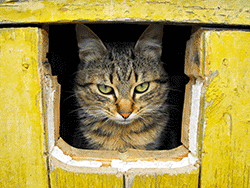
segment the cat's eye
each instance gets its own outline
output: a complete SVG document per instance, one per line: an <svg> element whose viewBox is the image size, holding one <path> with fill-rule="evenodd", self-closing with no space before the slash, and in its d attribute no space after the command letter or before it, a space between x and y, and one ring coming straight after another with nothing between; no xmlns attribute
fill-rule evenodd
<svg viewBox="0 0 250 188"><path fill-rule="evenodd" d="M101 84L96 86L98 87L98 88L101 93L106 94L112 94L113 92L113 88L106 85Z"/></svg>
<svg viewBox="0 0 250 188"><path fill-rule="evenodd" d="M141 84L137 86L136 85L135 91L138 93L142 93L147 91L149 87L149 82L146 82Z"/></svg>

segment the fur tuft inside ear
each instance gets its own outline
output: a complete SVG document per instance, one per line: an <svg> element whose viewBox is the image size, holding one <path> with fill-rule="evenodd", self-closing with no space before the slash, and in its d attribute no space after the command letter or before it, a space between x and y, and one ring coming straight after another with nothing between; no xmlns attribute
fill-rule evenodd
<svg viewBox="0 0 250 188"><path fill-rule="evenodd" d="M161 43L162 45L163 29L163 25L161 24L151 24L151 25L147 27L147 28L143 33L137 42L135 46L135 52L141 54L145 57L148 58L155 59L159 60L161 56L162 50Z"/></svg>
<svg viewBox="0 0 250 188"><path fill-rule="evenodd" d="M77 24L76 27L76 31L78 44L79 50L79 56L81 61L89 61L93 59L99 58L106 54L107 53L107 49L106 48L102 42L96 34L86 26L83 24Z"/></svg>

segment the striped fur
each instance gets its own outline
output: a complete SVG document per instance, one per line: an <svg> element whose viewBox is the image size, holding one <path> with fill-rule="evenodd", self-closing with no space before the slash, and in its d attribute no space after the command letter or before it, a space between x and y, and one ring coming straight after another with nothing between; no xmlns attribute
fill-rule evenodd
<svg viewBox="0 0 250 188"><path fill-rule="evenodd" d="M156 24L150 25L135 44L126 43L104 44L89 28L82 24L78 24L76 29L79 49L79 54L81 62L79 66L79 70L76 76L75 92L79 107L78 113L81 123L79 130L79 134L87 140L88 146L79 145L75 142L74 145L83 148L88 148L106 150L117 150L124 153L128 148L149 149L157 149L160 145L160 141L163 134L163 130L167 123L167 109L165 103L168 89L167 76L163 68L163 64L160 60L161 54L161 44L163 32L163 26ZM135 93L135 87L146 82L150 83L147 91L143 93ZM113 92L109 94L104 94L99 91L98 86L102 84L113 88ZM130 114L128 118L124 118L122 114Z"/></svg>

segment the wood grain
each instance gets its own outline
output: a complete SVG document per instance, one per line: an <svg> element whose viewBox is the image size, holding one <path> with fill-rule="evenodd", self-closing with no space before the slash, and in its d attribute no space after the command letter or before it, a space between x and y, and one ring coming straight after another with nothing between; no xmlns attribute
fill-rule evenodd
<svg viewBox="0 0 250 188"><path fill-rule="evenodd" d="M55 0L47 1L43 0L39 1L28 0L24 1L10 1L4 0L0 5L0 23L56 23L88 22L98 22L102 21L107 22L113 21L136 22L144 22L159 21L181 23L199 23L214 24L237 25L250 25L250 0L229 0L225 1L211 0L205 0L201 1L193 0L188 1L184 0L174 1L176 0L137 0L133 1L127 0L118 0L114 1L104 0L84 0L86 1L78 0L73 1L69 0Z"/></svg>
<svg viewBox="0 0 250 188"><path fill-rule="evenodd" d="M39 72L42 61L42 57L40 52L45 51L42 38L44 37L40 29L36 28L9 28L7 29L0 29L0 116L1 127L0 132L1 153L0 158L0 187L46 187L49 185L47 173L46 149L44 135L44 125L42 105L41 80Z"/></svg>
<svg viewBox="0 0 250 188"><path fill-rule="evenodd" d="M202 39L201 43L203 47L203 61L200 65L199 74L206 77L206 92L204 98L203 115L204 113L202 147L201 160L202 164L201 171L201 187L250 187L250 154L249 150L250 144L250 133L249 129L250 111L250 86L249 82L250 72L250 32L239 30L221 30L203 29L198 32Z"/></svg>

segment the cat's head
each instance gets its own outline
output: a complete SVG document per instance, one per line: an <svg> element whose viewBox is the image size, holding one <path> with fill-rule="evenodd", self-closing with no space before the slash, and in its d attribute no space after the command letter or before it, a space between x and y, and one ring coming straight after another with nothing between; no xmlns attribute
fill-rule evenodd
<svg viewBox="0 0 250 188"><path fill-rule="evenodd" d="M132 123L135 121L143 121L148 122L152 121L154 115L160 115L164 110L164 104L167 94L167 76L164 70L163 65L160 59L162 50L161 47L163 32L163 26L159 24L153 24L148 27L141 36L135 45L122 43L108 44L105 46L99 38L86 26L82 24L78 24L76 28L79 50L80 63L78 72L76 78L76 85L75 90L80 108L80 115L87 117L95 117L97 121L104 120L108 120L123 125Z"/></svg>

